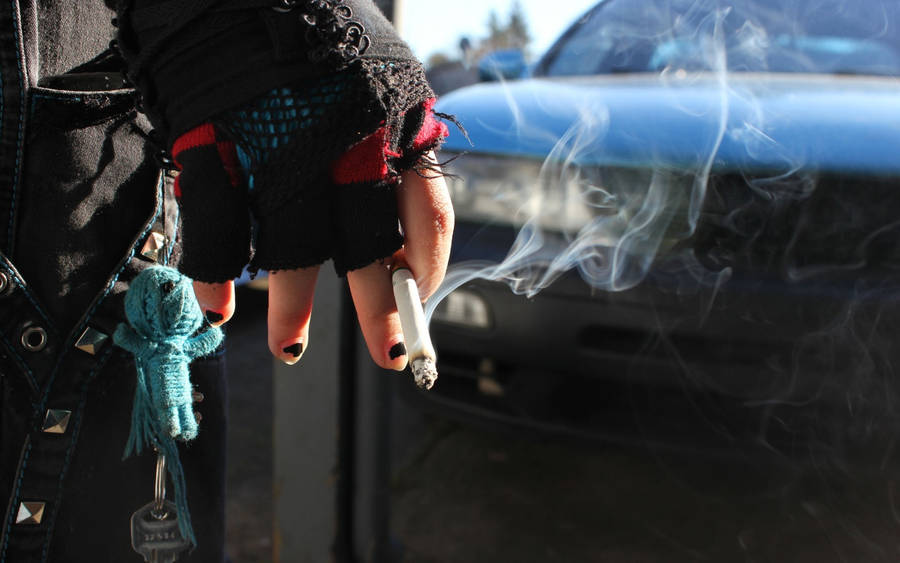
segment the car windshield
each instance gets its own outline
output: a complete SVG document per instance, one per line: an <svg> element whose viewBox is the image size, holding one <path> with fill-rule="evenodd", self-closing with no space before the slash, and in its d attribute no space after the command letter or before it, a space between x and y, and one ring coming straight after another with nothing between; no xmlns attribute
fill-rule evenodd
<svg viewBox="0 0 900 563"><path fill-rule="evenodd" d="M661 72L666 70L818 73L837 74L900 75L900 2L894 0L670 0L606 0L584 15L548 52L535 68L536 76L562 76L619 73Z"/></svg>

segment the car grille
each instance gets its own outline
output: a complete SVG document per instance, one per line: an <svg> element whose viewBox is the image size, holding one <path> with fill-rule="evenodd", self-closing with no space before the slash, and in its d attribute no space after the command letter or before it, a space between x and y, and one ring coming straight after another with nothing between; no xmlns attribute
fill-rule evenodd
<svg viewBox="0 0 900 563"><path fill-rule="evenodd" d="M699 260L711 269L732 268L735 273L745 273L794 281L852 279L860 275L896 275L900 270L900 179L870 176L793 174L776 178L750 178L740 175L720 175L712 178L695 235L690 242Z"/></svg>

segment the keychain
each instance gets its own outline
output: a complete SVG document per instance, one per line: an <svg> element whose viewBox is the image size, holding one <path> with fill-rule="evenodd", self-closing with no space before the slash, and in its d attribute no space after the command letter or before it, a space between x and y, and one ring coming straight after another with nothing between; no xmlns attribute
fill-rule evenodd
<svg viewBox="0 0 900 563"><path fill-rule="evenodd" d="M190 381L189 364L194 359L213 352L224 338L221 329L204 325L202 313L194 295L191 280L174 269L166 266L153 266L145 269L135 278L125 297L126 316L130 324L121 323L114 334L115 343L134 354L137 379L132 414L131 429L124 457L139 453L150 445L158 452L154 501L138 510L132 517L132 545L147 561L174 562L183 549L196 545L189 512L184 474L180 461L176 441L189 441L197 436L198 426L192 404L203 396L194 391ZM173 481L175 496L174 503L165 500L165 479L167 470Z"/></svg>
<svg viewBox="0 0 900 563"><path fill-rule="evenodd" d="M191 542L184 538L179 528L178 513L175 504L165 499L166 459L164 454L158 451L154 487L154 499L134 513L131 518L131 539L133 549L149 563L175 563L178 557L191 547Z"/></svg>

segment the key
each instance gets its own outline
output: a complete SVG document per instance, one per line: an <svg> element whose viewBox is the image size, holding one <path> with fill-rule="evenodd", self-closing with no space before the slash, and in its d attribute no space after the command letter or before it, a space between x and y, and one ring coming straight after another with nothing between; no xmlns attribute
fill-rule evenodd
<svg viewBox="0 0 900 563"><path fill-rule="evenodd" d="M189 541L183 538L178 526L178 518L175 504L170 501L164 501L162 514L156 513L157 501L152 501L133 513L131 520L131 537L133 549L144 558L145 562L152 563L175 563L180 555L189 549L191 545Z"/></svg>

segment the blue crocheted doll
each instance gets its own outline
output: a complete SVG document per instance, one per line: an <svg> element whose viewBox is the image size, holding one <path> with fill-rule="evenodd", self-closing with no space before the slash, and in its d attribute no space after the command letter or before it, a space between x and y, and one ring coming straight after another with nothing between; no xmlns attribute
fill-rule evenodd
<svg viewBox="0 0 900 563"><path fill-rule="evenodd" d="M130 325L120 324L114 334L114 342L134 355L137 374L137 382L134 399L131 431L124 456L140 452L150 444L166 456L168 469L174 484L180 525L183 535L195 543L188 512L184 479L175 440L189 441L197 436L198 426L193 410L193 392L189 372L189 363L194 359L213 352L223 339L222 330L213 327L197 332L204 320L193 292L192 280L170 267L154 266L143 270L134 280L125 298L125 312Z"/></svg>
<svg viewBox="0 0 900 563"><path fill-rule="evenodd" d="M122 323L113 335L117 344L133 353L139 370L143 371L152 408L164 435L175 439L190 440L196 437L198 428L193 412L192 386L190 381L188 366L193 359L212 353L224 338L220 329L214 327L195 335L203 321L202 313L194 295L191 280L171 267L155 266L146 269L135 278L125 298L126 315L131 326Z"/></svg>

